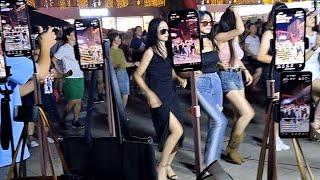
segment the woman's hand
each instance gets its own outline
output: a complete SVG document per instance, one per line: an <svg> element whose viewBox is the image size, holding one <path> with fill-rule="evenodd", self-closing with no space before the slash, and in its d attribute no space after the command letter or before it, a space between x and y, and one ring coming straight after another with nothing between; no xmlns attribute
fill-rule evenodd
<svg viewBox="0 0 320 180"><path fill-rule="evenodd" d="M225 71L229 68L222 63L223 62L218 62L217 64L220 70L221 69Z"/></svg>
<svg viewBox="0 0 320 180"><path fill-rule="evenodd" d="M186 88L187 84L187 79L186 79L179 77L178 80L180 84L180 85L182 88Z"/></svg>
<svg viewBox="0 0 320 180"><path fill-rule="evenodd" d="M162 102L161 101L155 93L151 91L152 92L147 93L146 96L147 94L148 103L151 108L156 108L161 106L162 104Z"/></svg>
<svg viewBox="0 0 320 180"><path fill-rule="evenodd" d="M246 82L246 86L252 85L250 84L253 82L253 78L249 71L246 69L242 72L244 72Z"/></svg>

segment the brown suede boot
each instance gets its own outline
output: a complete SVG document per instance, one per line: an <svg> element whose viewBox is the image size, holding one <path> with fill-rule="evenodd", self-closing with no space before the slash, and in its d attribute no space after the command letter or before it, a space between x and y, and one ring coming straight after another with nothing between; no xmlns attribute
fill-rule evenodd
<svg viewBox="0 0 320 180"><path fill-rule="evenodd" d="M229 143L226 149L226 154L230 159L233 162L240 165L244 162L244 158L242 157L238 151L239 151L239 146L241 142L242 142L244 138L244 134L237 135L232 133L231 138L230 137Z"/></svg>

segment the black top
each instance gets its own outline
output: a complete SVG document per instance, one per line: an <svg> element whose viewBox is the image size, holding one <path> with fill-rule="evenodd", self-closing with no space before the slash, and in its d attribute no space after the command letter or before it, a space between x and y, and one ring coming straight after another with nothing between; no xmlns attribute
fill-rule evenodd
<svg viewBox="0 0 320 180"><path fill-rule="evenodd" d="M154 53L146 72L147 74L148 84L151 90L156 93L157 96L159 97L163 104L167 104L170 105L175 98L176 93L174 84L172 78L172 61L168 58L165 59L157 54L158 53Z"/></svg>
<svg viewBox="0 0 320 180"><path fill-rule="evenodd" d="M210 51L210 52L203 53L202 56L202 73L213 73L218 72L218 68L217 64L219 60L218 52L214 51Z"/></svg>

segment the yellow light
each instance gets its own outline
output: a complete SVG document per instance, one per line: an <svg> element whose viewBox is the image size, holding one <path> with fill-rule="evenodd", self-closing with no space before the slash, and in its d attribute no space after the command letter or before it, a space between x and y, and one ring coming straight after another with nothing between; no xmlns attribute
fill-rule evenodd
<svg viewBox="0 0 320 180"><path fill-rule="evenodd" d="M32 6L35 7L36 5L36 1L34 0L28 0L27 3Z"/></svg>
<svg viewBox="0 0 320 180"><path fill-rule="evenodd" d="M77 6L81 8L86 7L88 7L88 1L86 0L77 0Z"/></svg>
<svg viewBox="0 0 320 180"><path fill-rule="evenodd" d="M108 7L114 7L113 2L113 0L106 0L105 3L107 6Z"/></svg>

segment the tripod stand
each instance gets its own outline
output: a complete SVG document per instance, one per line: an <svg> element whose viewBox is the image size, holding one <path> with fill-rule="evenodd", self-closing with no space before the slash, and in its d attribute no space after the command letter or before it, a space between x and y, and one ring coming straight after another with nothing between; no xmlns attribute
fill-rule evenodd
<svg viewBox="0 0 320 180"><path fill-rule="evenodd" d="M273 63L271 63L269 75L269 80L267 80L267 86L268 106L266 111L265 120L265 126L262 140L262 144L260 152L258 171L257 176L257 180L262 180L265 159L267 146L267 139L269 138L268 162L268 167L267 180L278 180L277 166L275 133L274 124L274 120L278 118L279 103L278 99L275 95L275 80L273 80ZM296 160L298 165L302 180L308 180L304 166L306 166L310 177L313 180L314 177L308 164L304 156L300 145L298 139L294 138L293 137L292 141L295 153ZM274 57L271 61L274 62Z"/></svg>
<svg viewBox="0 0 320 180"><path fill-rule="evenodd" d="M267 140L270 136L269 140L268 163L268 171L267 178L270 179L274 180L278 179L277 166L276 150L275 149L276 146L275 141L274 128L274 124L273 120L277 117L277 111L279 104L277 100L273 98L274 99L270 99L269 105L265 117L265 127L263 135L261 151L260 152L258 171L257 176L257 180L262 180L263 172L264 168L267 145ZM315 179L314 175L313 175L310 167L303 154L302 149L298 140L299 139L293 138L292 141L295 153L296 160L298 165L302 180L306 180L308 179L306 173L304 165L305 167L306 165L310 179L314 180Z"/></svg>

